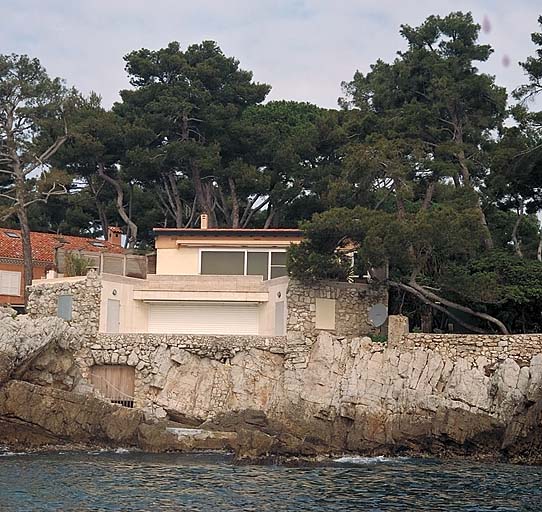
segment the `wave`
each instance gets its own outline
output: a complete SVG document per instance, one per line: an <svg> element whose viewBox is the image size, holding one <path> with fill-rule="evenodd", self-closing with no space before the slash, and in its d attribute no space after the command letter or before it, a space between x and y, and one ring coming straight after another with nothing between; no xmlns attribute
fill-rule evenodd
<svg viewBox="0 0 542 512"><path fill-rule="evenodd" d="M4 457L19 456L28 455L28 453L26 452L17 452L5 451L1 451L0 453L0 457Z"/></svg>
<svg viewBox="0 0 542 512"><path fill-rule="evenodd" d="M354 464L370 464L386 462L395 462L409 459L406 457L396 457L376 456L372 457L360 456L344 456L333 460L333 462L339 463Z"/></svg>

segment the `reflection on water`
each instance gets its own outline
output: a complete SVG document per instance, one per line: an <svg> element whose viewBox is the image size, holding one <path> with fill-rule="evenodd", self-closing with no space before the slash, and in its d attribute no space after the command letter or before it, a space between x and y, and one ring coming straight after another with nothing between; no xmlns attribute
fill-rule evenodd
<svg viewBox="0 0 542 512"><path fill-rule="evenodd" d="M402 511L406 510L439 511L510 511L523 510L542 511L542 467L535 467L421 459L346 457L316 466L294 467L250 465L237 466L226 456L207 454L191 455L169 454L113 453L96 452L87 454L60 454L14 455L4 454L0 458L0 511L244 511Z"/></svg>

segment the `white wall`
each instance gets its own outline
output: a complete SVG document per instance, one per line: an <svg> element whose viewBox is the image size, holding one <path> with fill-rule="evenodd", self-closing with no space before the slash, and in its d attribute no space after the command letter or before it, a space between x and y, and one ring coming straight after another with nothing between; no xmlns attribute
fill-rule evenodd
<svg viewBox="0 0 542 512"><path fill-rule="evenodd" d="M108 299L120 300L120 319L119 332L124 333L145 333L148 329L148 305L142 301L133 300L133 292L135 287L141 285L142 280L134 278L130 278L106 274L102 274L102 285L100 315L99 332L107 332L107 303Z"/></svg>
<svg viewBox="0 0 542 512"><path fill-rule="evenodd" d="M289 279L288 277L282 277L263 282L268 287L268 301L260 304L259 311L259 334L265 336L273 336L277 334L275 331L275 303L284 301L284 305L285 309L284 314L284 332L286 332L287 304L286 299L286 295Z"/></svg>

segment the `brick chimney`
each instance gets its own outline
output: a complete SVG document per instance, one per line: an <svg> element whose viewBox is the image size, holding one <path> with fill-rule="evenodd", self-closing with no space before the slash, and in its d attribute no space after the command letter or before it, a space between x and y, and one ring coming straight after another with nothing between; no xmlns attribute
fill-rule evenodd
<svg viewBox="0 0 542 512"><path fill-rule="evenodd" d="M108 230L108 241L115 245L120 246L122 245L122 240L121 242L122 234L122 229L118 227L109 227Z"/></svg>
<svg viewBox="0 0 542 512"><path fill-rule="evenodd" d="M208 229L208 215L204 213L200 215L200 225L201 229Z"/></svg>

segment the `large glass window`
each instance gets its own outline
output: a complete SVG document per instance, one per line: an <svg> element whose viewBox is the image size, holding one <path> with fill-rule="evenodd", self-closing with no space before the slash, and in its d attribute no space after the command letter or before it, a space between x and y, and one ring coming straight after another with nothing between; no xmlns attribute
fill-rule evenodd
<svg viewBox="0 0 542 512"><path fill-rule="evenodd" d="M238 251L202 251L201 256L201 274L224 275L244 275L244 265L245 253Z"/></svg>
<svg viewBox="0 0 542 512"><path fill-rule="evenodd" d="M268 279L269 259L269 252L255 252L247 251L247 275L262 275L265 281Z"/></svg>
<svg viewBox="0 0 542 512"><path fill-rule="evenodd" d="M248 250L231 251L201 250L201 275L261 275L264 280L285 276L287 275L286 262L286 252L282 251L264 250Z"/></svg>

